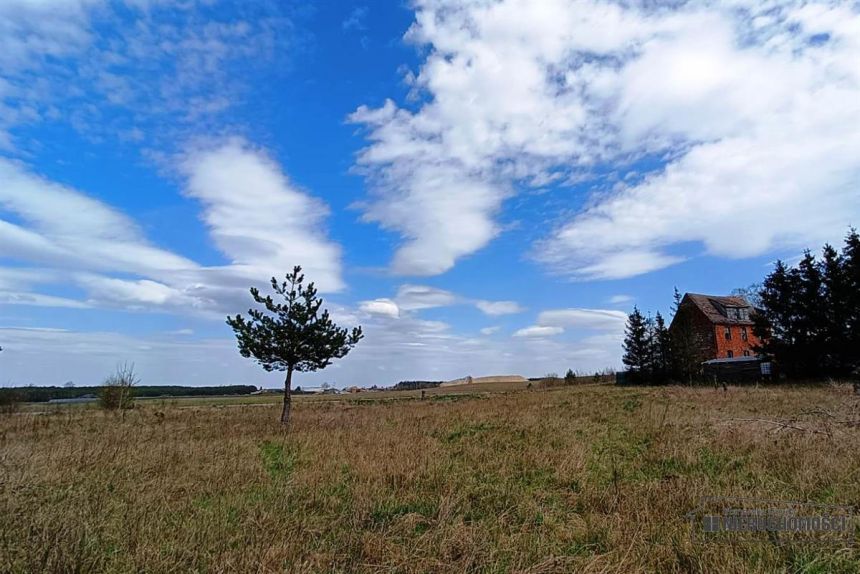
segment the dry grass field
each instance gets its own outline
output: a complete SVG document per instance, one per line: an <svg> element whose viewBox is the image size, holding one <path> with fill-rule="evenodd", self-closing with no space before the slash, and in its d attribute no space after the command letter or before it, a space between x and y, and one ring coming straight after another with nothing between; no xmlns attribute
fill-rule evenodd
<svg viewBox="0 0 860 574"><path fill-rule="evenodd" d="M274 400L148 401L122 416L89 408L54 409L41 415L31 411L0 417L0 572L532 572L859 572L860 554L857 549L765 544L694 544L685 515L706 494L858 505L860 501L860 428L843 422L857 420L858 402L846 385L775 388L622 388L606 385L586 385L544 390L499 390L493 393L433 392L422 400L417 392L297 398L292 432L285 435L277 422L278 406Z"/></svg>

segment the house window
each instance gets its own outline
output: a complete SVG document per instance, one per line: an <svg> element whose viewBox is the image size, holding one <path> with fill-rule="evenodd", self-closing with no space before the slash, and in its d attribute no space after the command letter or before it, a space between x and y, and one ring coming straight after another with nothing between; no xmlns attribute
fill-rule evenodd
<svg viewBox="0 0 860 574"><path fill-rule="evenodd" d="M746 325L741 328L741 336L743 341L747 341L748 339L748 333Z"/></svg>
<svg viewBox="0 0 860 574"><path fill-rule="evenodd" d="M725 326L724 329L724 335L726 340L731 340L732 338L731 333L731 329L729 326Z"/></svg>
<svg viewBox="0 0 860 574"><path fill-rule="evenodd" d="M731 308L726 308L728 318L733 319L737 319L738 317L738 309L729 307Z"/></svg>
<svg viewBox="0 0 860 574"><path fill-rule="evenodd" d="M745 350L744 349L743 354L746 357L750 357L751 355L750 351L749 350Z"/></svg>
<svg viewBox="0 0 860 574"><path fill-rule="evenodd" d="M733 358L734 355L732 350L729 350L725 353L727 353L727 358Z"/></svg>

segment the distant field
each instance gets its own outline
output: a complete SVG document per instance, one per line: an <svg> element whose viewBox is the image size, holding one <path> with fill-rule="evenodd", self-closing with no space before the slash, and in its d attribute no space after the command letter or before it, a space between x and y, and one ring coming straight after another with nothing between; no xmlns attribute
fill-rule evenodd
<svg viewBox="0 0 860 574"><path fill-rule="evenodd" d="M860 431L856 425L860 404L847 385L775 388L626 388L592 385L527 390L519 387L462 386L415 391L296 397L293 432L286 436L277 422L280 397L267 395L142 401L123 416L74 405L0 416L0 572L532 572L859 572L860 554L857 549L765 544L694 544L685 516L703 496L730 496L856 505L860 500Z"/></svg>

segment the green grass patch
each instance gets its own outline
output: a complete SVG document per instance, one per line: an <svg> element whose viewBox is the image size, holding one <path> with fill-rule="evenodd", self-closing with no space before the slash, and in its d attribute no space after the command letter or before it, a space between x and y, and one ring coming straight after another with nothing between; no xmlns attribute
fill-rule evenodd
<svg viewBox="0 0 860 574"><path fill-rule="evenodd" d="M490 431L495 430L496 426L486 422L482 422L480 423L461 426L448 433L444 437L444 441L448 443L454 443L466 438Z"/></svg>
<svg viewBox="0 0 860 574"><path fill-rule="evenodd" d="M405 502L394 500L387 500L377 503L370 512L369 518L372 524L377 525L384 525L404 516L411 514L416 514L421 516L426 519L433 519L438 513L438 502L427 499L419 499Z"/></svg>
<svg viewBox="0 0 860 574"><path fill-rule="evenodd" d="M272 479L281 480L288 479L296 467L297 461L297 457L295 451L285 449L284 444L277 442L267 440L260 443L259 448L263 467Z"/></svg>

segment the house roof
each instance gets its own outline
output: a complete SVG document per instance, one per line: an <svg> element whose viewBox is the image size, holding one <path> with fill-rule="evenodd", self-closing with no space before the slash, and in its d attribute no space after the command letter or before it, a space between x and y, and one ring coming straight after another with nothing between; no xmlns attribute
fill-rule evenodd
<svg viewBox="0 0 860 574"><path fill-rule="evenodd" d="M753 307L742 297L738 296L717 296L689 293L687 293L684 298L690 300L696 307L700 309L711 322L717 324L753 325L751 318L747 319L731 318L725 312L725 308L737 308L746 309L749 317L754 311Z"/></svg>

